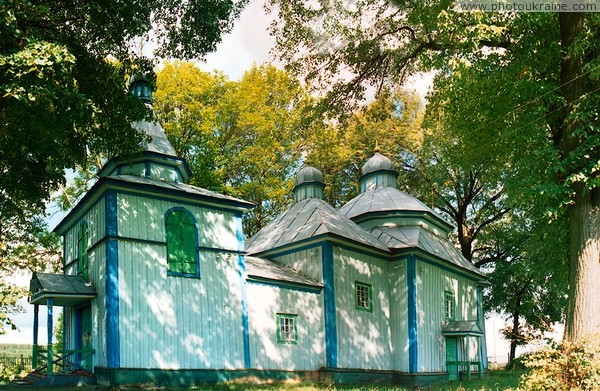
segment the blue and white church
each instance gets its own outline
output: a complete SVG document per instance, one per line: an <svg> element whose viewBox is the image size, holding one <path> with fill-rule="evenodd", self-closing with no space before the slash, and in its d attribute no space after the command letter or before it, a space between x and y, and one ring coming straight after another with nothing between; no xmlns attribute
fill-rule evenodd
<svg viewBox="0 0 600 391"><path fill-rule="evenodd" d="M156 383L180 386L245 378L322 380L339 383L382 382L412 386L442 379L457 379L460 373L480 373L487 367L482 290L487 283L484 275L461 255L447 237L453 227L417 198L396 189L397 174L389 158L377 152L363 165L359 195L337 210L325 201L323 175L315 167L305 166L296 174L293 204L247 241L241 225L243 214L253 208L251 203L187 184L191 172L185 160L178 157L158 122L140 122L133 125L149 137L139 155L111 158L100 171L98 181L54 230L64 238L63 274L34 273L31 282L30 302L35 308L34 357L49 379L62 370L83 371L102 384ZM63 350L53 348L51 334L48 347L37 345L37 316L41 306L47 310L51 327L53 307L63 307ZM132 92L151 105L149 84L143 77L132 81Z"/></svg>

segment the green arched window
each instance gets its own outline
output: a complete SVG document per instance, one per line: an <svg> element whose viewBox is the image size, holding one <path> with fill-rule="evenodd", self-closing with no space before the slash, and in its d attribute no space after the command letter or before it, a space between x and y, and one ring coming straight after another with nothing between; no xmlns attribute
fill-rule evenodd
<svg viewBox="0 0 600 391"><path fill-rule="evenodd" d="M88 269L89 269L88 264L88 226L87 221L82 221L79 231L78 238L78 275L82 276L87 280L89 276Z"/></svg>
<svg viewBox="0 0 600 391"><path fill-rule="evenodd" d="M166 213L167 258L168 268L168 274L174 275L195 276L199 276L199 265L197 253L197 232L195 219L192 214L185 210L181 209L173 209Z"/></svg>

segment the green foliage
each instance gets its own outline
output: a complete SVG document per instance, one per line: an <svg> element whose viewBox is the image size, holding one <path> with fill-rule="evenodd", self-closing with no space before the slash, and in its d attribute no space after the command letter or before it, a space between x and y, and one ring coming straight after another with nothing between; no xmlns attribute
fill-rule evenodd
<svg viewBox="0 0 600 391"><path fill-rule="evenodd" d="M323 172L326 185L325 191L326 200L332 205L338 207L351 199L357 194L362 165L372 156L377 146L384 154L394 161L400 174L399 183L401 187L406 188L409 180L406 175L406 168L410 169L414 164L415 153L421 147L423 136L421 126L424 106L415 91L401 90L394 91L383 90L373 102L356 110L341 121L331 122L326 125L315 127L306 141L307 149L306 162L318 168Z"/></svg>
<svg viewBox="0 0 600 391"><path fill-rule="evenodd" d="M552 345L530 355L524 364L531 370L521 379L520 389L531 391L562 390L596 390L600 388L600 339L598 335L591 335L577 343L564 341L560 344Z"/></svg>
<svg viewBox="0 0 600 391"><path fill-rule="evenodd" d="M176 62L165 64L158 76L154 108L179 156L186 158L194 174L189 183L254 202L257 206L245 219L245 232L250 235L256 232L284 208L289 201L292 184L292 175L298 167L304 140L310 129L303 114L306 107L310 106L312 100L303 90L298 81L272 66L255 66L246 72L239 82L229 81L224 75L203 72L191 63Z"/></svg>
<svg viewBox="0 0 600 391"><path fill-rule="evenodd" d="M0 384L5 384L15 379L15 377L27 374L21 371L19 364L6 364L0 363Z"/></svg>

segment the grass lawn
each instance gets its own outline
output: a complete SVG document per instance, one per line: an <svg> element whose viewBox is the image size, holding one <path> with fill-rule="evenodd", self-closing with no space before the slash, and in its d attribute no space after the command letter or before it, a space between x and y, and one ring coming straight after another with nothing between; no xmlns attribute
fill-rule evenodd
<svg viewBox="0 0 600 391"><path fill-rule="evenodd" d="M318 391L322 390L335 391L412 391L402 387L386 386L364 386L305 384L261 384L239 383L229 383L216 385L192 387L188 390L226 391L265 390L288 391ZM445 382L419 389L424 391L516 391L522 371L491 371L480 380ZM184 390L162 387L143 386L106 387L102 386L91 386L71 387L71 391L90 391L94 390L115 391ZM20 386L0 386L0 390L39 391L39 388ZM52 390L60 389L67 390L63 387L59 388L49 387L43 389Z"/></svg>
<svg viewBox="0 0 600 391"><path fill-rule="evenodd" d="M412 391L405 388L392 386L362 386L306 384L268 384L230 383L213 386L197 387L191 388L191 390L222 391L268 390L287 391L318 391L322 390L337 391ZM520 377L525 372L519 371L491 371L480 380L446 382L420 388L420 390L435 391L516 391ZM139 387L119 387L118 391L157 390L166 390L165 388Z"/></svg>

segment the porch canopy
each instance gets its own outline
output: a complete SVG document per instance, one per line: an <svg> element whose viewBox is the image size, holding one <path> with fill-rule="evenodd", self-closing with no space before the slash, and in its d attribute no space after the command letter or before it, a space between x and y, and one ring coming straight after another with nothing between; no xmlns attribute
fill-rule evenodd
<svg viewBox="0 0 600 391"><path fill-rule="evenodd" d="M450 321L443 327L442 332L443 336L449 336L460 337L469 336L482 337L484 334L479 325L477 321Z"/></svg>
<svg viewBox="0 0 600 391"><path fill-rule="evenodd" d="M479 379L482 378L483 361L480 349L480 340L484 335L483 331L480 326L478 321L470 320L464 320L460 321L449 321L442 329L442 335L446 337L446 363L449 376L449 380L459 380L459 368L463 367L467 369L467 379L471 380L471 366L476 365ZM477 338L477 347L476 351L477 359L472 361L470 349L470 340L471 336ZM458 347L456 342L458 338L465 340L464 346L466 350L462 359L459 359ZM453 350L449 351L449 346L453 346Z"/></svg>
<svg viewBox="0 0 600 391"><path fill-rule="evenodd" d="M85 303L93 299L97 296L97 292L91 283L87 282L82 276L42 273L34 273L30 282L30 290L31 296L29 300L31 304L38 305L43 305L69 307L77 306Z"/></svg>

